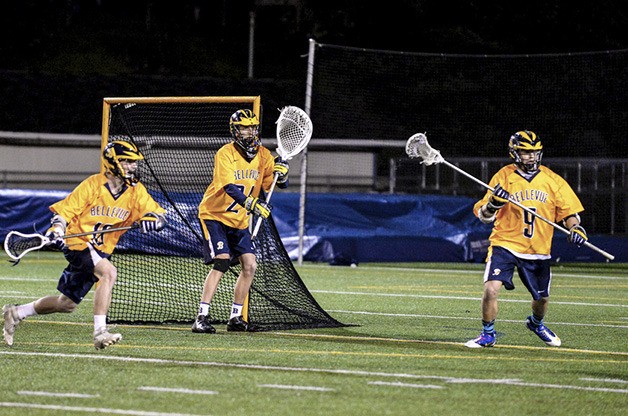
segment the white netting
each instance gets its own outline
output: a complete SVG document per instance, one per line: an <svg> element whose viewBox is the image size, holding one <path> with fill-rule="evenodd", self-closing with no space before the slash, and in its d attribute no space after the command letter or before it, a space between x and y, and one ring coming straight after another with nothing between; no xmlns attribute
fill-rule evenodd
<svg viewBox="0 0 628 416"><path fill-rule="evenodd" d="M49 239L39 234L25 234L15 231L11 231L6 236L4 244L4 249L8 256L14 260L18 260L31 251L36 250L41 248L50 242Z"/></svg>
<svg viewBox="0 0 628 416"><path fill-rule="evenodd" d="M411 158L421 158L423 164L428 165L444 162L439 150L434 149L430 146L424 133L417 133L409 138L406 144L406 153Z"/></svg>
<svg viewBox="0 0 628 416"><path fill-rule="evenodd" d="M278 142L277 153L285 160L289 160L303 150L307 145L312 135L313 130L313 126L309 117L304 111L297 107L293 106L289 106L280 110L281 113L277 121L277 144Z"/></svg>

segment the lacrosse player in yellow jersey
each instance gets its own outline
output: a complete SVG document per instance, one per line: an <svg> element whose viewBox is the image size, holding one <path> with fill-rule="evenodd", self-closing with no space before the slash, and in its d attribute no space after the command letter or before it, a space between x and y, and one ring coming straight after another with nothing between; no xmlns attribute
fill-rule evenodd
<svg viewBox="0 0 628 416"><path fill-rule="evenodd" d="M502 285L508 290L514 290L513 275L516 268L520 279L532 296L532 313L526 320L527 327L549 346L561 346L561 339L545 325L543 320L547 312L551 286L550 255L554 227L513 204L508 204L509 200L518 202L550 221L561 222L570 232L568 240L580 247L587 239L587 235L580 223L579 213L584 209L576 194L564 179L545 166L540 166L544 147L533 131L520 131L511 136L509 143L509 154L514 163L503 167L494 175L489 184L495 190L487 192L483 199L474 204L473 212L483 223L493 223L493 229L489 238L490 244L484 276L484 288L482 300L482 318L483 330L479 337L469 341L464 345L470 348L492 347L495 343L494 323L498 312L498 295Z"/></svg>
<svg viewBox="0 0 628 416"><path fill-rule="evenodd" d="M199 217L205 240L203 246L204 260L207 265L213 262L213 267L205 279L198 314L191 331L198 333L215 333L215 328L211 325L209 317L210 304L220 280L229 267L233 258L238 258L242 268L235 285L233 304L227 327L227 331L254 331L255 327L249 324L243 315L243 306L252 283L257 264L254 247L249 229L249 220L252 213L265 218L269 217L271 208L263 201L259 199L260 191L268 192L274 180L274 173L278 174L277 187L286 188L288 184L288 163L278 158L273 158L270 151L262 145L259 136L259 119L251 110L242 109L237 111L230 117L229 126L233 141L220 148L215 156L213 180L207 189L199 206Z"/></svg>
<svg viewBox="0 0 628 416"><path fill-rule="evenodd" d="M64 234L76 234L130 226L137 223L141 232L159 231L165 227L165 210L158 205L139 181L138 162L144 158L135 145L128 141L114 140L107 145L103 153L103 162L107 172L93 175L84 180L64 199L50 206L53 216L46 236L62 250L69 264L62 273L56 290L62 294L46 296L24 305L5 305L3 309L4 317L4 339L8 345L13 345L13 334L18 323L27 317L37 315L72 312L96 282L94 297L94 344L96 349L103 349L119 341L122 334L110 333L106 325L106 316L110 306L112 290L117 278L117 270L109 259L120 238L125 231L117 231L63 239Z"/></svg>

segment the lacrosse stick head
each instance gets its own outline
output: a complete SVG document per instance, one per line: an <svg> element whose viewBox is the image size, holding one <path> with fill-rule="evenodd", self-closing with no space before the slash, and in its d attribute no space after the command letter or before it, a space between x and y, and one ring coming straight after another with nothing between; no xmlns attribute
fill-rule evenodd
<svg viewBox="0 0 628 416"><path fill-rule="evenodd" d="M417 133L409 138L406 144L406 153L411 158L421 158L424 165L431 165L437 163L441 163L443 159L439 151L432 148L429 144L425 133Z"/></svg>
<svg viewBox="0 0 628 416"><path fill-rule="evenodd" d="M305 149L312 135L313 127L310 117L303 110L298 107L292 106L287 106L280 110L280 116L276 122L277 126L277 152L280 157L285 160L289 160Z"/></svg>
<svg viewBox="0 0 628 416"><path fill-rule="evenodd" d="M50 240L46 237L40 234L26 234L16 231L12 231L7 234L4 243L4 248L6 253L13 261L15 266L21 258L31 251L40 249L50 243Z"/></svg>

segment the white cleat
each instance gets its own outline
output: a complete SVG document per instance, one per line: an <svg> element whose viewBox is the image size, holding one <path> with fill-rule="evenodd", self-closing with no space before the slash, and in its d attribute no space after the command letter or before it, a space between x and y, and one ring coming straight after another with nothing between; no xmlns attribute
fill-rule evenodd
<svg viewBox="0 0 628 416"><path fill-rule="evenodd" d="M99 331L94 333L94 345L97 350L103 349L107 347L116 343L122 339L122 335L117 333L112 333L114 334L108 332L108 328L104 327L99 330Z"/></svg>
<svg viewBox="0 0 628 416"><path fill-rule="evenodd" d="M17 326L21 320L18 314L16 305L4 305L3 310L4 323L3 334L4 339L8 346L13 346L13 337L15 330Z"/></svg>

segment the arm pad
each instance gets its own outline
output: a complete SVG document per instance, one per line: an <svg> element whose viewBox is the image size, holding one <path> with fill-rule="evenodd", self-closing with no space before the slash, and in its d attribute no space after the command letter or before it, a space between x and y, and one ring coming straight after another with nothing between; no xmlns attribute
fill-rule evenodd
<svg viewBox="0 0 628 416"><path fill-rule="evenodd" d="M244 206L247 197L245 195L236 185L232 184L228 184L223 187L223 188L228 195L232 198L233 198L235 202L242 206Z"/></svg>
<svg viewBox="0 0 628 416"><path fill-rule="evenodd" d="M66 228L67 226L67 222L63 217L58 214L56 214L52 217L51 221L51 225L50 229L54 228L57 233L61 235L65 235Z"/></svg>
<svg viewBox="0 0 628 416"><path fill-rule="evenodd" d="M495 220L496 214L497 211L489 209L487 205L482 205L478 210L478 217L480 221L486 224L490 224Z"/></svg>

